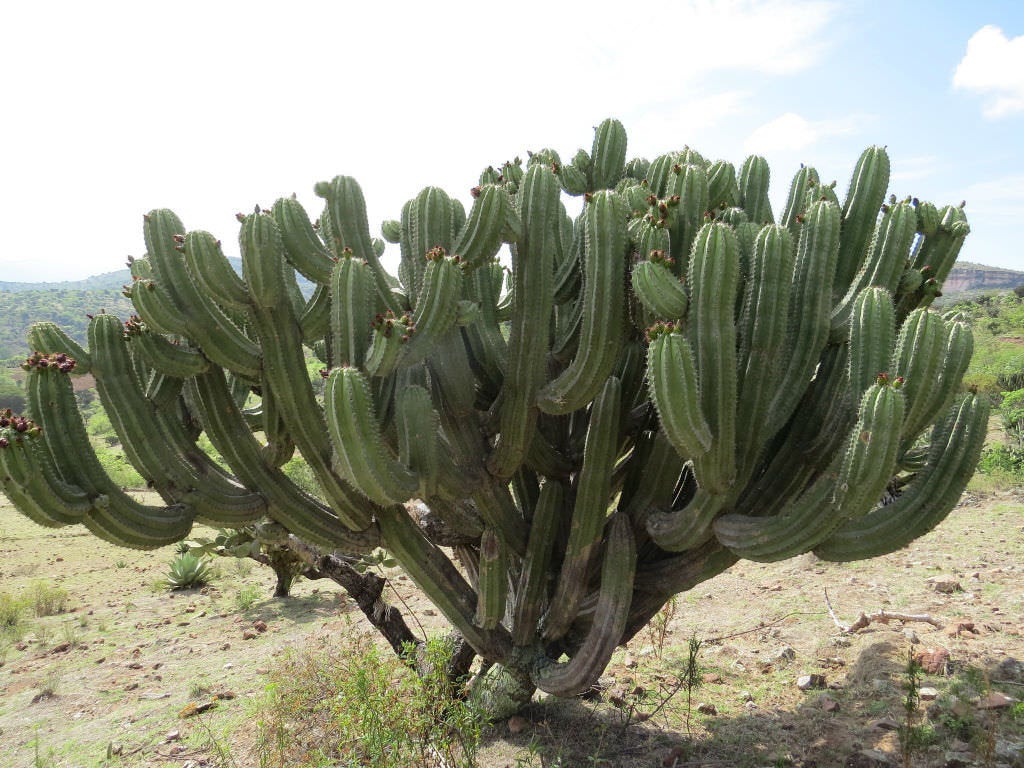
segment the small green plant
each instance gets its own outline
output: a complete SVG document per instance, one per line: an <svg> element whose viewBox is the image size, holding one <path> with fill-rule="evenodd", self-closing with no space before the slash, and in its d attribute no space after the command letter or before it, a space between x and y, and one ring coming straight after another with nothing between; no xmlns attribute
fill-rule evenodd
<svg viewBox="0 0 1024 768"><path fill-rule="evenodd" d="M123 569L127 567L127 562L123 560L119 560L115 562L115 567L118 569Z"/></svg>
<svg viewBox="0 0 1024 768"><path fill-rule="evenodd" d="M41 580L31 582L26 592L25 601L32 609L36 617L44 617L62 613L66 610L70 597L68 592L60 587L53 586Z"/></svg>
<svg viewBox="0 0 1024 768"><path fill-rule="evenodd" d="M25 632L25 607L24 602L5 592L0 592L0 638L15 642L19 641Z"/></svg>
<svg viewBox="0 0 1024 768"><path fill-rule="evenodd" d="M314 647L290 654L272 673L266 700L259 709L258 763L269 768L332 765L373 765L382 768L445 765L464 768L474 767L483 721L479 711L455 695L444 671L450 643L436 638L426 644L423 668L434 670L419 678L397 659L383 655L366 636L351 639L344 648Z"/></svg>
<svg viewBox="0 0 1024 768"><path fill-rule="evenodd" d="M178 556L170 565L166 581L169 589L173 590L190 589L205 585L209 582L213 574L212 563L206 558L199 558L189 553L185 553Z"/></svg>
<svg viewBox="0 0 1024 768"><path fill-rule="evenodd" d="M921 679L923 668L912 649L908 649L903 682L905 693L903 701L903 720L897 731L904 768L911 768L915 754L935 740L934 730L929 724L919 724L919 714Z"/></svg>
<svg viewBox="0 0 1024 768"><path fill-rule="evenodd" d="M63 677L63 673L61 669L57 668L51 668L43 677L37 686L38 690L33 701L38 701L55 697Z"/></svg>
<svg viewBox="0 0 1024 768"><path fill-rule="evenodd" d="M659 660L663 658L664 649L670 626L676 615L677 607L677 596L672 596L655 615L647 627L647 633L654 650L655 655Z"/></svg>
<svg viewBox="0 0 1024 768"><path fill-rule="evenodd" d="M690 721L692 709L692 693L703 684L702 671L698 658L702 642L693 634L688 643L688 652L686 664L682 676L682 682L686 689L686 726L687 734L690 735Z"/></svg>
<svg viewBox="0 0 1024 768"><path fill-rule="evenodd" d="M235 596L235 605L238 611L248 611L260 599L261 595L260 589L254 585L248 584L241 587Z"/></svg>

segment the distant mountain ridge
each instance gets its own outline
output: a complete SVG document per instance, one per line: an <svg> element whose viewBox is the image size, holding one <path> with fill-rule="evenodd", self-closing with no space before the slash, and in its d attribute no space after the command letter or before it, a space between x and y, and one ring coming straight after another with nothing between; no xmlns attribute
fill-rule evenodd
<svg viewBox="0 0 1024 768"><path fill-rule="evenodd" d="M949 275L942 291L946 295L964 292L973 292L981 290L1011 289L1024 283L1024 271L1006 269L968 262L958 262ZM16 292L37 290L114 290L119 293L123 286L132 281L128 268L100 274L76 281L38 282L20 282L0 281L0 292ZM229 257L230 262L237 272L241 275L241 258ZM299 282L307 295L312 289L300 275Z"/></svg>

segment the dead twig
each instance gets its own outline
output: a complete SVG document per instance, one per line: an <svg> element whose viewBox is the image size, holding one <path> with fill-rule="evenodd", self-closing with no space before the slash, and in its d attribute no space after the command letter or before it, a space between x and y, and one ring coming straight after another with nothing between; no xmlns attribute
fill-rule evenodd
<svg viewBox="0 0 1024 768"><path fill-rule="evenodd" d="M886 624L893 619L906 623L911 622L924 622L941 629L945 625L928 614L913 614L881 610L871 614L861 613L857 620L852 624L846 625L840 622L833 609L826 589L824 592L827 609L834 622L841 632L848 634L864 628L875 622Z"/></svg>

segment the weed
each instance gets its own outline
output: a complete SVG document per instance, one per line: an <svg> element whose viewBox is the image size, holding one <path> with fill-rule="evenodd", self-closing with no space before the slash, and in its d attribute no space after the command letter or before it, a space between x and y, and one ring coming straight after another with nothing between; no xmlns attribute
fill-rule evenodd
<svg viewBox="0 0 1024 768"><path fill-rule="evenodd" d="M55 697L63 677L63 673L60 668L54 667L49 670L44 676L37 687L38 691L33 700L34 702Z"/></svg>
<svg viewBox="0 0 1024 768"><path fill-rule="evenodd" d="M75 648L79 647L83 644L80 629L80 625L73 621L64 621L61 625L61 633L63 641L67 643L71 648Z"/></svg>
<svg viewBox="0 0 1024 768"><path fill-rule="evenodd" d="M0 595L0 638L14 642L20 641L25 631L25 622L24 618L25 610L24 602L3 591Z"/></svg>
<svg viewBox="0 0 1024 768"><path fill-rule="evenodd" d="M353 638L342 648L311 648L290 654L272 673L266 700L259 712L257 752L261 766L371 765L389 768L443 764L467 768L474 765L483 719L469 704L453 697L443 661L449 651L445 640L432 640L427 644L425 666L438 671L419 678L392 656L384 656L366 636Z"/></svg>
<svg viewBox="0 0 1024 768"><path fill-rule="evenodd" d="M189 688L189 697L195 699L201 698L210 693L211 689L208 683L205 679L200 679L191 681Z"/></svg>
<svg viewBox="0 0 1024 768"><path fill-rule="evenodd" d="M125 561L123 560L119 560L115 562L115 567L118 569L122 569L126 568L129 564Z"/></svg>
<svg viewBox="0 0 1024 768"><path fill-rule="evenodd" d="M655 655L658 659L662 659L669 628L676 615L678 604L676 596L672 596L655 615L646 628L647 633L654 650Z"/></svg>
<svg viewBox="0 0 1024 768"><path fill-rule="evenodd" d="M52 586L44 581L38 580L32 582L27 589L25 600L38 618L62 613L66 610L70 597L68 592L60 587Z"/></svg>
<svg viewBox="0 0 1024 768"><path fill-rule="evenodd" d="M235 595L235 606L239 612L249 611L259 600L261 596L261 591L256 585L243 585Z"/></svg>
<svg viewBox="0 0 1024 768"><path fill-rule="evenodd" d="M904 768L911 768L915 754L936 741L936 735L933 727L927 723L919 725L919 713L922 666L911 648L909 649L904 670L904 682L905 696L903 700L904 717L897 731Z"/></svg>

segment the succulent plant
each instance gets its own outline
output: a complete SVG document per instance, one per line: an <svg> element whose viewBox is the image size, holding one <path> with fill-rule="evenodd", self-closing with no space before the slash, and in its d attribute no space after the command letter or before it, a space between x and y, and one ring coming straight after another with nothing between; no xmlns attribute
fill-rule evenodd
<svg viewBox="0 0 1024 768"><path fill-rule="evenodd" d="M199 557L187 552L179 555L170 564L166 580L169 589L174 590L190 589L206 585L210 580L213 574L213 568L208 557Z"/></svg>
<svg viewBox="0 0 1024 768"><path fill-rule="evenodd" d="M886 202L890 163L883 147L864 151L843 201L811 166L798 169L780 217L772 218L766 161L710 162L690 147L648 160L628 159L623 125L607 119L597 129L592 147L564 164L552 149L482 172L468 208L436 187L422 190L373 238L359 184L344 175L314 187L325 205L314 221L292 197L240 217L241 277L231 269L214 235L190 230L169 210L153 210L143 218L147 256L131 261L134 318L93 317L87 351L47 324L33 328L28 378L29 418L0 426L4 489L24 512L43 525L83 524L97 535L124 546L153 547L184 539L196 520L230 529L268 518L306 542L356 555L385 547L490 667L475 689L496 715L520 706L536 688L567 697L592 686L616 647L640 631L670 597L719 574L742 557L769 562L812 551L829 560L853 560L896 550L931 529L953 508L977 461L986 426L986 402L959 387L973 347L968 326L929 309L969 232L963 209L910 199ZM90 448L70 387L71 370L90 372L130 459L165 503L140 505L107 480ZM295 486L279 468L296 449L307 461L321 488L316 498ZM325 386L322 404L304 365L307 349L321 358ZM397 275L382 268L385 241L399 245ZM225 469L197 448L203 431L231 469ZM583 195L582 212L573 220L565 210L566 195ZM316 284L309 300L298 289L296 273ZM893 487L903 492L884 508L879 499ZM412 512L426 507L434 525Z"/></svg>

